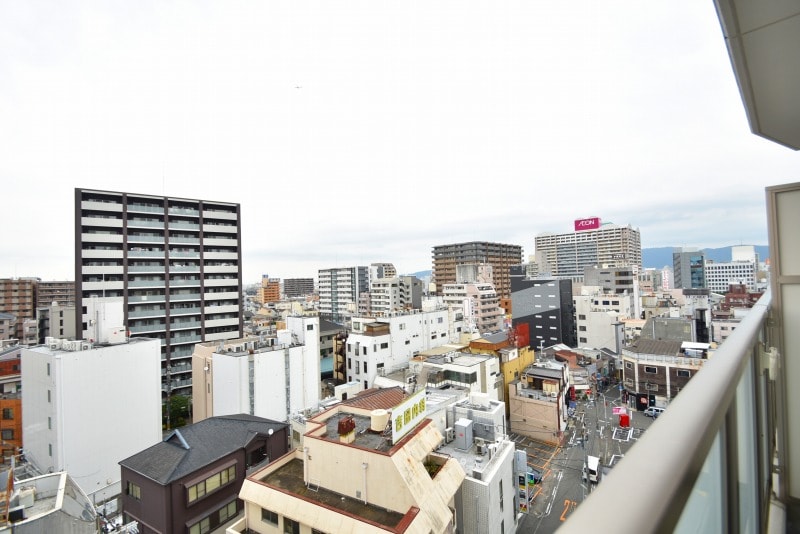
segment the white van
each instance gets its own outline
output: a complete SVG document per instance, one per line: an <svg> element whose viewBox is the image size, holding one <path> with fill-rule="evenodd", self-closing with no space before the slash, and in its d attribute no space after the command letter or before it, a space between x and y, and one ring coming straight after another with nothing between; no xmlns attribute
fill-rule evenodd
<svg viewBox="0 0 800 534"><path fill-rule="evenodd" d="M653 407L648 407L648 408L644 410L643 414L646 416L656 418L663 413L664 409L665 408Z"/></svg>
<svg viewBox="0 0 800 534"><path fill-rule="evenodd" d="M583 467L583 474L582 476L583 480L587 480L595 483L599 482L600 476L600 469L599 458L594 456L587 456L586 460Z"/></svg>

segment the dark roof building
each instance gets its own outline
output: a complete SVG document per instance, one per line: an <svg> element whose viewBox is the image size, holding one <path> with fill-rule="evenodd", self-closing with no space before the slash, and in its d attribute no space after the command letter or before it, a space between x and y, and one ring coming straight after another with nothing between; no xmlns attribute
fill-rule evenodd
<svg viewBox="0 0 800 534"><path fill-rule="evenodd" d="M208 418L198 423L174 430L162 441L120 462L123 493L122 502L126 523L136 521L141 534L156 532L186 532L193 534L208 532L231 522L242 510L242 503L237 496L249 469L262 466L288 452L288 425L259 417L240 414Z"/></svg>

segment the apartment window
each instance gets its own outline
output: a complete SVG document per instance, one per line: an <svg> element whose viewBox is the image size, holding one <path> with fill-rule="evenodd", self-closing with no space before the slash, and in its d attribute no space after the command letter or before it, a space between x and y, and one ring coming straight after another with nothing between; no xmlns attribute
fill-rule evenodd
<svg viewBox="0 0 800 534"><path fill-rule="evenodd" d="M352 362L351 358L348 358L348 369L352 369Z"/></svg>
<svg viewBox="0 0 800 534"><path fill-rule="evenodd" d="M308 331L313 331L313 324L310 324L306 326L307 330Z"/></svg>
<svg viewBox="0 0 800 534"><path fill-rule="evenodd" d="M583 337L579 338L579 340L581 343L588 343L587 338Z"/></svg>
<svg viewBox="0 0 800 534"><path fill-rule="evenodd" d="M585 332L587 330L585 326L579 326L579 331Z"/></svg>
<svg viewBox="0 0 800 534"><path fill-rule="evenodd" d="M692 375L691 374L690 370L684 369L678 369L677 372L677 376L679 377L688 378Z"/></svg>
<svg viewBox="0 0 800 534"><path fill-rule="evenodd" d="M626 362L625 365L626 369L633 369L633 366L631 362Z"/></svg>
<svg viewBox="0 0 800 534"><path fill-rule="evenodd" d="M48 429L51 430L52 428L52 418L48 416Z"/></svg>
<svg viewBox="0 0 800 534"><path fill-rule="evenodd" d="M387 349L388 347L388 342L382 342L380 346L381 349Z"/></svg>
<svg viewBox="0 0 800 534"><path fill-rule="evenodd" d="M47 363L46 366L46 370L47 376L50 376L51 374L51 368L50 363Z"/></svg>
<svg viewBox="0 0 800 534"><path fill-rule="evenodd" d="M3 440L13 440L14 438L14 433L13 429L3 429L0 433L0 438L1 436Z"/></svg>
<svg viewBox="0 0 800 534"><path fill-rule="evenodd" d="M399 330L404 330L406 329L406 325L404 323L400 323L402 324L399 324Z"/></svg>
<svg viewBox="0 0 800 534"><path fill-rule="evenodd" d="M363 348L362 346L362 351L363 355L367 356L367 348L365 345Z"/></svg>
<svg viewBox="0 0 800 534"><path fill-rule="evenodd" d="M261 509L261 519L262 521L273 525L277 527L278 525L278 516L276 512L262 508Z"/></svg>
<svg viewBox="0 0 800 534"><path fill-rule="evenodd" d="M658 370L657 371L657 367L653 366L645 366L644 369L645 373L650 374L657 374Z"/></svg>
<svg viewBox="0 0 800 534"><path fill-rule="evenodd" d="M283 519L283 534L300 534L300 526L299 522L295 521L284 516Z"/></svg>
<svg viewBox="0 0 800 534"><path fill-rule="evenodd" d="M13 408L3 408L2 413L2 419L6 420L10 420L13 419Z"/></svg>
<svg viewBox="0 0 800 534"><path fill-rule="evenodd" d="M364 388L365 390L368 389L368 383L366 379L363 384L364 384Z"/></svg>
<svg viewBox="0 0 800 534"><path fill-rule="evenodd" d="M579 314L578 317L579 320L586 320L586 315L583 314Z"/></svg>
<svg viewBox="0 0 800 534"><path fill-rule="evenodd" d="M368 372L368 364L365 360L365 362L363 362L363 372L366 373Z"/></svg>
<svg viewBox="0 0 800 534"><path fill-rule="evenodd" d="M210 519L211 518L207 517L196 523L189 528L189 534L206 534L211 531L210 523Z"/></svg>
<svg viewBox="0 0 800 534"><path fill-rule="evenodd" d="M51 391L49 390L47 390L47 402L50 403L51 401Z"/></svg>
<svg viewBox="0 0 800 534"><path fill-rule="evenodd" d="M192 503L215 491L219 488L228 484L234 481L236 476L235 466L231 466L216 473L202 481L187 488L188 502Z"/></svg>
<svg viewBox="0 0 800 534"><path fill-rule="evenodd" d="M500 509L503 510L503 506L504 502L503 497L503 484L501 479L498 484L499 496L499 501Z"/></svg>
<svg viewBox="0 0 800 534"><path fill-rule="evenodd" d="M48 444L48 453L51 458L52 456L52 444Z"/></svg>
<svg viewBox="0 0 800 534"><path fill-rule="evenodd" d="M132 481L127 481L126 486L126 494L130 496L136 500L141 500L141 488L137 485L131 482Z"/></svg>

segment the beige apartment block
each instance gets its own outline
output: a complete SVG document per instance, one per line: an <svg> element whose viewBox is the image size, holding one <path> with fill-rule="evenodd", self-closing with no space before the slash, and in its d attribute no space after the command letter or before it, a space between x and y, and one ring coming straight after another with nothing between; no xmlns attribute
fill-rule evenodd
<svg viewBox="0 0 800 534"><path fill-rule="evenodd" d="M466 475L459 462L448 456L435 452L444 438L431 420L425 418L425 393L421 390L390 410L379 409L371 410L340 404L307 421L303 447L275 461L246 479L239 496L245 502L245 517L228 529L228 533L256 532L262 534L290 532L360 532L442 533L454 531L456 520L455 496Z"/></svg>

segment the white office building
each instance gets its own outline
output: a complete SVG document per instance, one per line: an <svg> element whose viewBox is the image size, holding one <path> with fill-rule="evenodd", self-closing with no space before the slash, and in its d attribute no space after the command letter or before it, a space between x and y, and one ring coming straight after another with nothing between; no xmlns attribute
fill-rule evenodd
<svg viewBox="0 0 800 534"><path fill-rule="evenodd" d="M96 503L120 493L120 471L118 462L161 440L160 343L157 339L133 338L126 342L124 329L110 329L92 343L85 341L72 341L48 338L46 345L22 349L22 384L23 438L26 458L42 473L66 471Z"/></svg>
<svg viewBox="0 0 800 534"><path fill-rule="evenodd" d="M748 291L756 291L756 287L758 267L757 262L749 260L738 260L740 261L722 262L705 261L705 272L707 287L711 292L722 294L728 293L730 284L741 284L746 285Z"/></svg>
<svg viewBox="0 0 800 534"><path fill-rule="evenodd" d="M598 266L612 267L617 266L637 266L640 270L642 266L640 233L637 228L609 223L601 223L599 218L594 218L575 220L575 231L564 233L543 233L535 236L535 260L538 265L538 272L546 276L569 278L576 282L582 282L585 267Z"/></svg>

